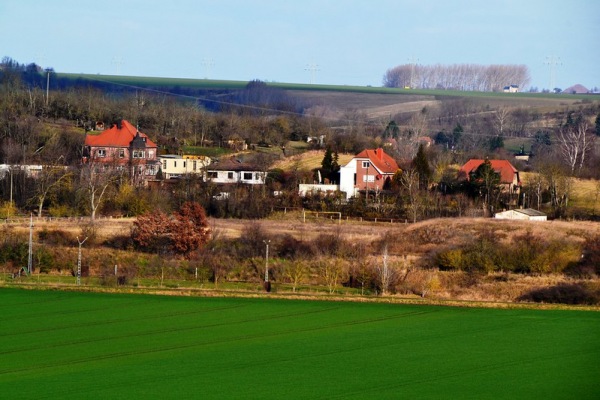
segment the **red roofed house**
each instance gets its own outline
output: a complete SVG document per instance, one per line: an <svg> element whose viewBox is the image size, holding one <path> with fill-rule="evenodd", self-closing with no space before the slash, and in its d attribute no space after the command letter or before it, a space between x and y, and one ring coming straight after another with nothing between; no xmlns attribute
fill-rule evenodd
<svg viewBox="0 0 600 400"><path fill-rule="evenodd" d="M97 135L87 134L85 140L83 162L103 165L105 171L112 168L128 171L134 184L143 184L147 180L155 177L160 166L157 156L157 145L128 121L123 120Z"/></svg>
<svg viewBox="0 0 600 400"><path fill-rule="evenodd" d="M399 169L395 160L380 148L376 149L368 149L364 150L354 157L347 165L340 168L340 191L345 192L348 199L357 195L359 191L377 191L381 190L390 183L394 175Z"/></svg>
<svg viewBox="0 0 600 400"><path fill-rule="evenodd" d="M520 188L520 179L518 170L507 160L489 160L492 168L496 173L500 174L500 184L503 190L511 194L518 193ZM469 180L470 178L470 174L476 171L486 160L480 159L471 159L460 168L458 175L458 179Z"/></svg>

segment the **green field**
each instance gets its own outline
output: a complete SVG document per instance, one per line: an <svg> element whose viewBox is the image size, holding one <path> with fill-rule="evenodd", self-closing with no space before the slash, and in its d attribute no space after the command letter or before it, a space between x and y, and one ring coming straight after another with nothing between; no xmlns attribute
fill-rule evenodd
<svg viewBox="0 0 600 400"><path fill-rule="evenodd" d="M265 299L209 298L19 290L0 288L0 392L5 399L31 398L114 399L158 398L245 399L390 399L409 398L536 399L591 399L600 397L600 314L592 311L556 310L510 310Z"/></svg>
<svg viewBox="0 0 600 400"><path fill-rule="evenodd" d="M527 93L484 92L449 90L388 88L384 87L366 86L338 85L292 83L274 82L266 82L268 86L285 90L310 91L326 91L379 94L420 95L442 97L465 97L488 98L523 99L547 99L568 101L577 100L596 101L600 100L600 95L580 94ZM90 81L135 87L170 88L213 90L234 90L246 88L248 81L219 80L179 78L131 76L69 73L56 73L59 78L75 81Z"/></svg>

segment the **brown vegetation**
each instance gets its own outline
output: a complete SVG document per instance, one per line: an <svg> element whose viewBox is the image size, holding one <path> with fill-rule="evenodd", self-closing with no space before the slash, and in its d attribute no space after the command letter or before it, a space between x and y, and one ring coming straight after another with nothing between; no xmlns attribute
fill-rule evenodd
<svg viewBox="0 0 600 400"><path fill-rule="evenodd" d="M162 285L173 280L180 286L194 286L194 282L212 282L215 288L231 282L246 282L259 288L264 277L265 241L270 240L270 278L275 291L377 294L385 290L388 295L454 300L515 302L525 301L597 303L599 288L599 271L593 265L599 254L600 223L555 221L544 223L511 222L486 219L441 219L412 224L386 224L344 222L340 225L329 221L303 223L288 213L285 218L252 222L237 220L210 219L212 237L203 250L186 259L172 254L159 255L133 251L133 243L128 237L134 220L97 220L98 239L86 248L84 254L84 268L103 285L140 284L140 280L155 279ZM86 228L76 221L50 222L38 220L36 224L35 261L36 271L52 274L72 271L76 260L76 237ZM6 248L20 249L21 260L26 252L27 226L3 225L3 271L9 273L19 262L19 258L7 260ZM485 258L485 253L466 261L484 240L495 240L497 250L509 251L502 263L488 264L498 258ZM535 266L549 260L547 254L552 256L553 268L507 269L509 259ZM462 264L443 263L456 250L462 251ZM118 265L118 276L113 273L114 265ZM384 259L388 270L383 276Z"/></svg>

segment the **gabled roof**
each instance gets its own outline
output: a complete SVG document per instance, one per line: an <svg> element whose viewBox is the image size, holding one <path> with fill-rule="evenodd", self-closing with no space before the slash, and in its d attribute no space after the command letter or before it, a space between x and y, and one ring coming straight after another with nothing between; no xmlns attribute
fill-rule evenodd
<svg viewBox="0 0 600 400"><path fill-rule="evenodd" d="M229 158L231 159L219 160L218 162L211 164L208 169L210 171L233 171L260 172L260 169L255 165L243 162L234 158Z"/></svg>
<svg viewBox="0 0 600 400"><path fill-rule="evenodd" d="M513 183L515 174L519 171L507 160L489 160L492 168L494 171L500 174L500 183ZM468 180L470 173L475 171L478 167L486 161L482 159L471 159L460 168L459 173L459 177Z"/></svg>
<svg viewBox="0 0 600 400"><path fill-rule="evenodd" d="M138 129L126 120L122 120L119 129L119 126L115 124L109 129L105 130L97 135L86 135L85 141L85 145L88 146L125 147L129 147L138 132L140 137L145 139L146 147L158 147L155 143L149 139L147 135L137 130Z"/></svg>
<svg viewBox="0 0 600 400"><path fill-rule="evenodd" d="M368 159L371 163L380 173L387 174L394 174L399 168L396 162L392 157L387 154L380 148L376 149L366 149L361 152L355 156L351 162L353 162L358 159Z"/></svg>

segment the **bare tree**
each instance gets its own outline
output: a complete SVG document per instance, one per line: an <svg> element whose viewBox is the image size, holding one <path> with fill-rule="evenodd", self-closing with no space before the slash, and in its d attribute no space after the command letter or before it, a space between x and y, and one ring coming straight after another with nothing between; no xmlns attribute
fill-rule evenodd
<svg viewBox="0 0 600 400"><path fill-rule="evenodd" d="M51 192L56 189L62 184L67 184L68 179L73 175L65 169L59 167L45 166L39 175L36 179L35 192L35 196L34 198L37 204L38 212L38 218L42 216L43 205L46 199Z"/></svg>
<svg viewBox="0 0 600 400"><path fill-rule="evenodd" d="M561 154L565 162L569 168L572 175L575 173L576 167L579 173L580 172L584 164L587 153L592 149L593 141L593 135L587 132L589 127L587 121L581 120L574 124L566 124L559 129L557 135L560 145Z"/></svg>
<svg viewBox="0 0 600 400"><path fill-rule="evenodd" d="M498 135L502 135L504 134L504 130L507 124L510 114L510 110L506 107L501 107L497 110L496 111L495 116L495 120L497 128L497 133Z"/></svg>
<svg viewBox="0 0 600 400"><path fill-rule="evenodd" d="M86 193L90 208L90 219L94 222L98 210L104 199L106 193L114 186L118 179L118 171L111 166L93 162L95 161L91 157L87 163L82 166L80 180L81 187Z"/></svg>
<svg viewBox="0 0 600 400"><path fill-rule="evenodd" d="M294 259L285 264L284 270L284 274L289 280L292 285L293 292L296 292L296 290L306 276L308 272L308 266L306 261L302 259Z"/></svg>
<svg viewBox="0 0 600 400"><path fill-rule="evenodd" d="M340 282L344 277L347 271L346 265L345 261L341 259L336 257L337 258L322 258L320 262L322 271L324 277L330 294L334 293L337 287Z"/></svg>
<svg viewBox="0 0 600 400"><path fill-rule="evenodd" d="M389 263L388 256L388 246L387 242L383 244L382 253L382 263L377 269L380 285L382 295L386 295L390 288L392 281L394 277L394 271L391 267Z"/></svg>
<svg viewBox="0 0 600 400"><path fill-rule="evenodd" d="M419 174L415 170L409 169L410 170L403 171L400 180L401 185L407 196L409 201L408 202L409 212L412 218L414 224L417 220L418 212L420 207L419 190Z"/></svg>

